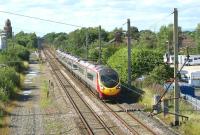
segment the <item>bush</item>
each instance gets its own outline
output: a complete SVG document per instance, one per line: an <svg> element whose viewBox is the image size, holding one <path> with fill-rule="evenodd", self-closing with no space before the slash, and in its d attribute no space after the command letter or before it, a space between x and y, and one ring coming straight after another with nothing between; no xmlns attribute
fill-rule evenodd
<svg viewBox="0 0 200 135"><path fill-rule="evenodd" d="M146 75L147 74L154 69L154 68L162 63L163 63L163 58L162 54L156 51L147 49L138 49L134 48L136 49L132 49L131 56L131 69L132 67L131 75L133 80L134 80L142 75ZM127 74L128 70L127 61L127 48L123 48L119 50L113 55L109 58L108 63L112 68L117 70L117 71L120 75L122 81L125 82L127 81Z"/></svg>
<svg viewBox="0 0 200 135"><path fill-rule="evenodd" d="M23 61L28 61L29 59L30 52L24 47L19 45L15 45L15 47L10 47L5 51L0 54L0 63L2 63L12 67L14 67L17 72L22 72L27 69L26 66L25 66Z"/></svg>
<svg viewBox="0 0 200 135"><path fill-rule="evenodd" d="M0 101L3 101L4 102L8 100L8 95L4 90L3 88L0 88Z"/></svg>
<svg viewBox="0 0 200 135"><path fill-rule="evenodd" d="M20 87L20 77L18 73L16 73L15 69L10 67L6 67L4 68L0 68L0 76L1 74L0 81L0 88L2 88L5 95L9 96L9 97L13 95L15 91L16 87ZM1 92L2 94L2 89Z"/></svg>
<svg viewBox="0 0 200 135"><path fill-rule="evenodd" d="M167 65L162 64L164 65L160 65L156 67L150 72L148 77L145 79L145 83L147 86L155 83L158 84L159 84L163 85L165 82L167 80L173 77L173 68L169 68L171 67Z"/></svg>

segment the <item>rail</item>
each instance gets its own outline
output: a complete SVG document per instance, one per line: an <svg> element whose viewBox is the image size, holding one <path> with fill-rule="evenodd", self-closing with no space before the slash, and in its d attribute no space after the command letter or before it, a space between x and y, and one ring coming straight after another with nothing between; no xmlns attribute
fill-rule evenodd
<svg viewBox="0 0 200 135"><path fill-rule="evenodd" d="M81 111L70 94L66 88L66 84L62 82L64 78L66 82L67 81L65 77L59 69L59 67L55 61L52 61L56 59L54 58L53 54L48 51L51 54L46 54L48 53L44 51L46 55L51 55L51 58L49 59L47 59L50 65L51 66L56 77L60 83L60 84L65 91L65 92L73 107L79 116L81 120L85 126L88 132L88 134L93 135L94 133L93 129L91 127L84 116L83 115ZM77 92L75 89L74 92L76 92L78 96L82 101L89 109L90 111L94 116L99 123L104 127L105 131L109 134L113 134L112 132L100 118L92 109L81 97ZM69 87L74 88L72 85ZM69 85L70 85L69 81L68 84Z"/></svg>
<svg viewBox="0 0 200 135"><path fill-rule="evenodd" d="M140 134L139 132L126 123L126 121L120 117L117 113L110 108L106 103L102 102L109 112L112 113L113 116L121 123L123 128L124 128L125 131L126 129L126 133L131 134ZM126 113L135 121L141 125L142 125L142 127L148 131L150 133L154 135L156 135L156 133L143 123L137 119L128 112ZM96 98L97 97L93 91L91 90L90 89L91 94Z"/></svg>

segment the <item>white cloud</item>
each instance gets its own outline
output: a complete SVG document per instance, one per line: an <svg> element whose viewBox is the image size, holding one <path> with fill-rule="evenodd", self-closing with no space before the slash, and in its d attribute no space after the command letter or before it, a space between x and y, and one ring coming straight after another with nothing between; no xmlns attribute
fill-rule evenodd
<svg viewBox="0 0 200 135"><path fill-rule="evenodd" d="M103 28L107 30L111 30L117 27L121 27L122 23L126 22L126 18L130 18L133 25L139 27L139 29L144 29L154 27L159 28L162 24L166 25L171 22L172 22L173 16L167 16L172 12L174 7L177 7L179 12L179 24L186 28L192 27L196 27L196 25L200 20L198 19L200 15L200 3L196 0L131 0L68 0L35 0L31 1L23 0L8 0L0 3L0 10L8 11L41 18L54 20L72 24L84 26L97 26L101 24ZM54 31L58 32L61 31L68 32L77 28L68 26L50 23L16 16L0 13L0 20L5 20L10 17L14 30L19 31L20 28L41 33L45 33ZM4 21L0 22L0 26L4 25Z"/></svg>

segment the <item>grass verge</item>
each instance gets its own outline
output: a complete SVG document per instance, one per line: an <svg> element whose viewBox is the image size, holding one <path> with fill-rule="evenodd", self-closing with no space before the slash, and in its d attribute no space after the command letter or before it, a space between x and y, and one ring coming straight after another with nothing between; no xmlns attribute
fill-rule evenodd
<svg viewBox="0 0 200 135"><path fill-rule="evenodd" d="M41 87L40 103L40 104L42 108L44 108L48 107L51 103L52 102L49 96L48 97L49 90L49 86L47 81L45 80L43 80Z"/></svg>
<svg viewBox="0 0 200 135"><path fill-rule="evenodd" d="M180 98L179 104L180 114L184 116L186 116L190 119L186 120L185 118L180 117L179 122L180 120L180 126L176 127L172 127L181 134L184 135L200 135L200 129L199 131L200 123L200 112L194 110L194 109L190 104L185 101L181 99ZM147 111L151 111L152 107L153 99L153 93L150 89L146 88L144 89L145 93L141 99L139 103L147 105L147 108L144 110ZM173 123L174 119L174 115L170 114L169 114L165 116L163 115L165 114L161 113L157 115L158 118L165 123L165 124L170 125ZM173 100L172 100L168 102L169 104L169 112L173 113L174 111L174 109Z"/></svg>

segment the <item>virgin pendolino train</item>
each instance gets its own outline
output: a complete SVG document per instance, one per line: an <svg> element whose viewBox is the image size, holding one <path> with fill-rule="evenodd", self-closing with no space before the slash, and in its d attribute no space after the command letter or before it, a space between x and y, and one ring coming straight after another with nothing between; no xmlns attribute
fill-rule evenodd
<svg viewBox="0 0 200 135"><path fill-rule="evenodd" d="M59 50L56 50L56 54L59 61L64 65L73 73L79 78L96 93L97 93L101 100L102 99L106 99L106 98L118 96L121 90L120 87L120 81L117 72L110 68L103 65L99 65L93 64L90 62L82 60L78 58L67 53L65 53Z"/></svg>

